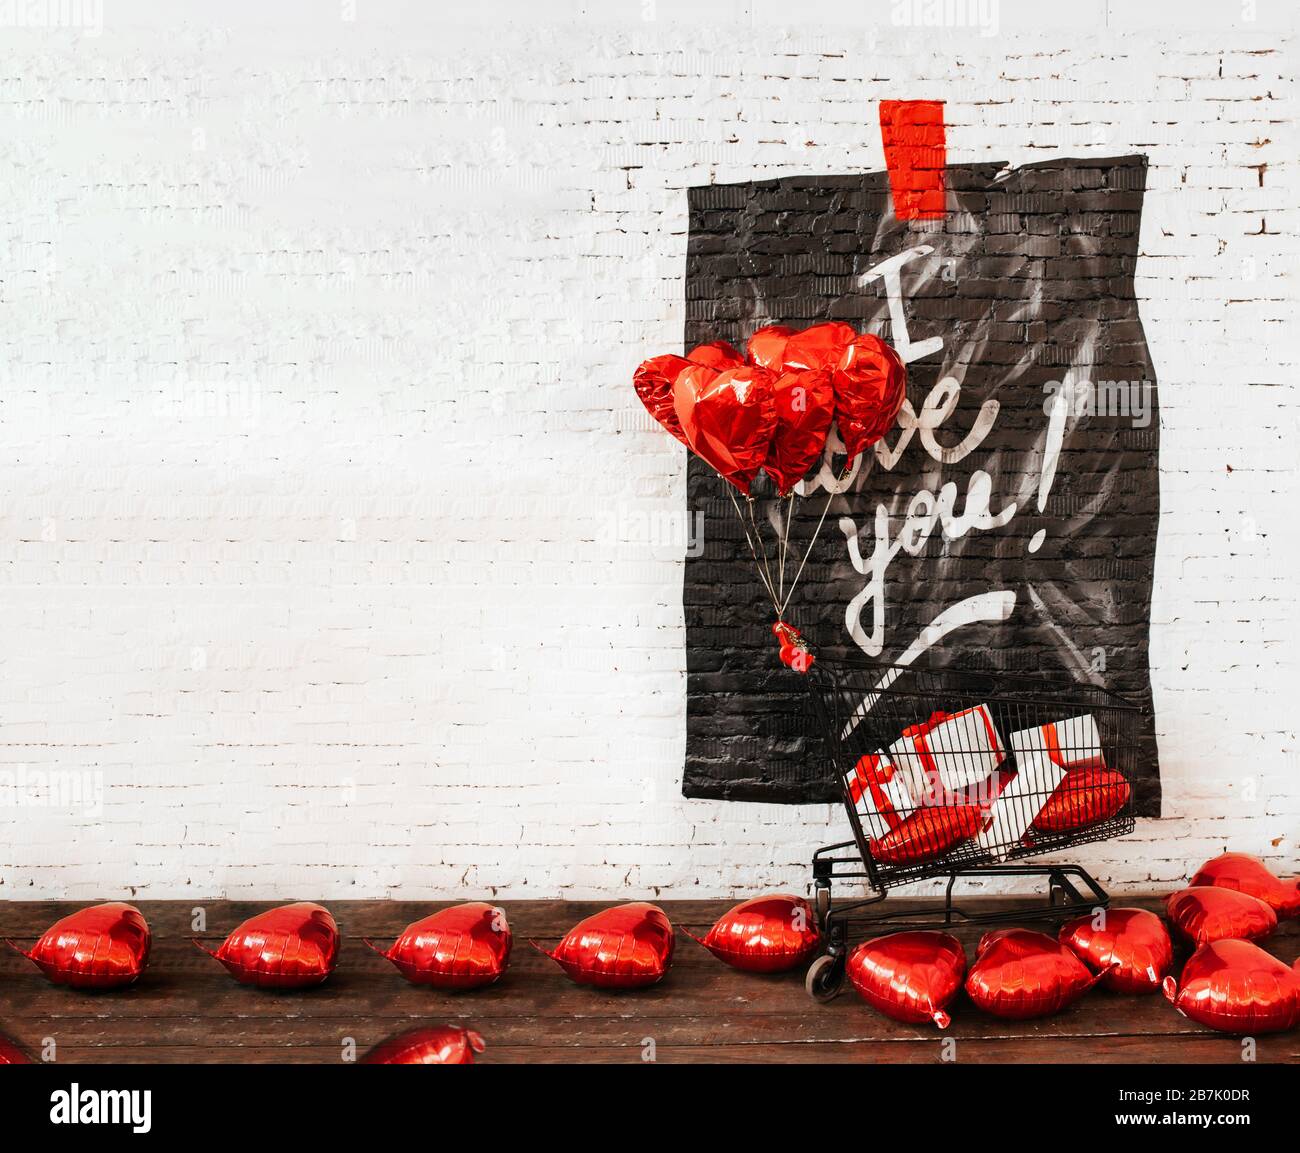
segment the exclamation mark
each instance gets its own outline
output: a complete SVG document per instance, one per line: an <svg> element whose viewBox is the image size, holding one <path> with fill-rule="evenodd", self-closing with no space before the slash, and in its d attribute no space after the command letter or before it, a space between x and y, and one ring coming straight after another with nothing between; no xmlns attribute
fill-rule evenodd
<svg viewBox="0 0 1300 1153"><path fill-rule="evenodd" d="M1037 509L1042 514L1053 483L1063 442L1066 419L1068 413L1070 384L1063 383L1053 397L1044 447L1042 469L1037 490ZM1030 553L1036 553L1046 538L1046 529L1039 529L1032 537L1028 547Z"/></svg>

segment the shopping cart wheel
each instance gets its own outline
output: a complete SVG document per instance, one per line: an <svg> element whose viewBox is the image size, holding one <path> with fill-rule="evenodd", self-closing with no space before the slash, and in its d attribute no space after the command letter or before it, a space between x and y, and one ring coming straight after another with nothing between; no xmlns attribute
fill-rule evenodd
<svg viewBox="0 0 1300 1153"><path fill-rule="evenodd" d="M813 961L805 976L805 991L814 999L820 1002L828 1002L838 995L841 989L845 973L845 959L843 955L824 954Z"/></svg>
<svg viewBox="0 0 1300 1153"><path fill-rule="evenodd" d="M831 904L831 890L829 885L819 885L815 887L814 901L819 930L825 932Z"/></svg>

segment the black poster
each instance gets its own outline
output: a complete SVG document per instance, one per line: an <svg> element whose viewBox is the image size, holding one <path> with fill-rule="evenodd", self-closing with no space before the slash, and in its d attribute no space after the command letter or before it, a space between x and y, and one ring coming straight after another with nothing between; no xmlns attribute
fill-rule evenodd
<svg viewBox="0 0 1300 1153"><path fill-rule="evenodd" d="M742 347L753 330L773 322L800 327L835 318L890 341L908 365L908 400L895 427L843 480L834 432L822 470L805 480L790 533L790 555L800 558L824 509L826 516L787 614L821 657L835 661L1049 674L1097 683L1146 706L1134 800L1138 815L1159 815L1160 791L1148 664L1150 600L1159 510L1157 393L1133 286L1146 168L1144 156L1050 161L1017 169L995 164L946 167L946 217L900 222L893 213L886 173L789 179L691 189L685 346L722 338ZM779 666L771 615L723 481L692 457L687 494L701 543L686 560L684 591L688 676L686 796L792 802L828 801L839 797L810 721L802 679ZM770 542L785 507L760 479L755 512Z"/></svg>

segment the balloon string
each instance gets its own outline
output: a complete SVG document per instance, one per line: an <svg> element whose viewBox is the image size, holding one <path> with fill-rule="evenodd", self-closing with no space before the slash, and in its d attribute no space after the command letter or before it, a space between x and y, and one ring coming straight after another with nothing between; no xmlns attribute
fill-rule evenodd
<svg viewBox="0 0 1300 1153"><path fill-rule="evenodd" d="M743 531L752 556L755 562L757 575L772 601L774 609L777 609L777 599L767 581L759 564L758 557L745 520L730 483L724 480L723 482L730 498Z"/></svg>
<svg viewBox="0 0 1300 1153"><path fill-rule="evenodd" d="M777 608L777 598L773 591L775 587L769 565L765 547L762 546L762 536L755 515L754 509L755 503L753 497L749 496L747 500L747 509L754 532L755 540L761 551L761 562L767 578L766 583L773 600L774 608ZM778 609L778 620L780 614Z"/></svg>
<svg viewBox="0 0 1300 1153"><path fill-rule="evenodd" d="M837 493L832 489L828 494L819 520L789 590L778 608L778 616L780 620L784 618L785 610L802 574L829 511L830 504ZM843 481L848 472L848 464L838 479L837 484Z"/></svg>
<svg viewBox="0 0 1300 1153"><path fill-rule="evenodd" d="M794 511L796 497L792 491L785 498L788 502L781 537L781 551L779 569L779 595L784 601L785 591L785 565L788 549L789 533Z"/></svg>

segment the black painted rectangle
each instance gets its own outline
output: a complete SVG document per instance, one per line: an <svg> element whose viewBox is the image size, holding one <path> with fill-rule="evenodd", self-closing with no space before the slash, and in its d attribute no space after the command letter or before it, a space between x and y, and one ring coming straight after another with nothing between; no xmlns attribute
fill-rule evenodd
<svg viewBox="0 0 1300 1153"><path fill-rule="evenodd" d="M1159 512L1157 391L1133 286L1146 167L1143 156L1054 160L1016 169L990 163L946 168L948 216L942 221L899 222L891 212L886 174L796 178L691 189L685 344L725 338L740 346L764 324L843 319L915 353L924 340L940 343L908 363L908 410L829 504L821 486L796 502L787 555L787 585L823 511L828 513L786 614L824 658L870 665L913 659L918 667L1038 672L1097 683L1144 705L1134 803L1138 815L1159 815L1160 789L1148 662L1150 602ZM720 479L695 458L690 459L688 507L702 516L703 551L687 558L684 585L688 678L687 747L683 789L687 796L791 802L835 801L839 795L811 723L802 680L780 667L770 630L773 614ZM786 508L760 479L754 509L772 557ZM895 329L884 283L863 275L911 249L897 276L906 334ZM924 630L964 609L974 617L915 654ZM1043 481L1054 404L1059 432L1054 480ZM844 461L829 452L822 477L834 479Z"/></svg>

